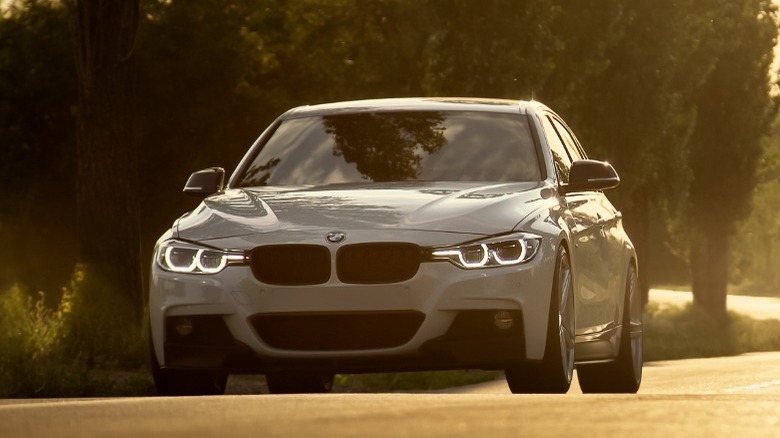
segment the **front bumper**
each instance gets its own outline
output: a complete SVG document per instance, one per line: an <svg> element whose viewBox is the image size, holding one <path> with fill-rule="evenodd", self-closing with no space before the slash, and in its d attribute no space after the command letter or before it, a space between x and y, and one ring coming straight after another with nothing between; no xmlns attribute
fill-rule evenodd
<svg viewBox="0 0 780 438"><path fill-rule="evenodd" d="M422 263L415 277L399 283L370 285L341 284L335 278L325 284L313 286L270 286L257 281L248 266L232 266L215 275L202 276L171 273L153 264L150 289L150 319L154 351L161 366L168 368L220 369L235 373L262 373L281 370L312 369L336 372L365 372L473 368L500 369L528 360L540 360L544 353L554 265L543 249L532 261L524 265L474 270L461 269L445 261ZM498 311L509 312L514 320L511 328L498 328L495 319ZM192 333L182 337L175 326L183 321L192 326Z"/></svg>
<svg viewBox="0 0 780 438"><path fill-rule="evenodd" d="M439 337L424 342L419 351L399 354L355 356L343 357L337 355L312 357L289 357L265 356L233 338L225 325L215 331L220 334L207 340L200 337L193 339L183 339L175 333L176 316L168 319L166 333L171 335L164 345L166 368L192 368L225 370L234 373L262 373L271 371L314 370L346 373L475 368L502 368L526 360L521 311L511 311L514 323L511 328L498 330L493 322L495 311L464 311L459 313L446 333ZM195 316L187 318L197 326L219 327L220 316Z"/></svg>

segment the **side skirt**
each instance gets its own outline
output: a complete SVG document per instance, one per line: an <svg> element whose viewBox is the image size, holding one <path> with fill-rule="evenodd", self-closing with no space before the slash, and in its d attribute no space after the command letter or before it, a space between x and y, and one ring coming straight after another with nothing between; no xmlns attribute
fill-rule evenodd
<svg viewBox="0 0 780 438"><path fill-rule="evenodd" d="M619 352L621 325L618 325L601 332L584 335L577 335L575 338L575 363L581 363L606 362L614 360L617 356Z"/></svg>

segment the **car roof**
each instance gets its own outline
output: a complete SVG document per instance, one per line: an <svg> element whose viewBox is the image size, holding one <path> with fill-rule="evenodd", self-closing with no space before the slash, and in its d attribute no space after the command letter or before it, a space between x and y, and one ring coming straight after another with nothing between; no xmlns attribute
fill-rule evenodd
<svg viewBox="0 0 780 438"><path fill-rule="evenodd" d="M469 111L515 113L526 114L529 109L543 106L539 102L518 100L468 97L463 98L445 97L422 97L418 98L390 98L348 101L296 107L288 111L280 117L284 119L345 113L380 112L411 111Z"/></svg>

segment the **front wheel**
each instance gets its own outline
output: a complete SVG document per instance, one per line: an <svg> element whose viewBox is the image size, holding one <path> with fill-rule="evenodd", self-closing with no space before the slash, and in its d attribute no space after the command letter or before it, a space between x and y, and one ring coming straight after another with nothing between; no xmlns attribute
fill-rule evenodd
<svg viewBox="0 0 780 438"><path fill-rule="evenodd" d="M154 350L151 353L151 365L153 378L157 394L163 396L184 396L207 395L222 395L225 391L227 380L227 373L215 371L187 370L181 370L165 369L161 368L157 362Z"/></svg>
<svg viewBox="0 0 780 438"><path fill-rule="evenodd" d="M586 364L578 365L577 370L579 383L583 393L636 393L641 383L643 363L642 304L637 288L637 272L633 263L629 268L627 277L619 352L617 357L613 362L597 364Z"/></svg>
<svg viewBox="0 0 780 438"><path fill-rule="evenodd" d="M221 395L224 394L228 376L226 372L213 371L191 370L165 369L159 366L152 340L151 329L149 326L148 330L150 362L151 371L155 387L158 395L165 396Z"/></svg>
<svg viewBox="0 0 780 438"><path fill-rule="evenodd" d="M567 393L570 387L574 369L575 315L571 266L566 249L562 247L558 251L556 262L548 321L547 338L543 360L539 363L522 364L505 370L506 380L512 393Z"/></svg>

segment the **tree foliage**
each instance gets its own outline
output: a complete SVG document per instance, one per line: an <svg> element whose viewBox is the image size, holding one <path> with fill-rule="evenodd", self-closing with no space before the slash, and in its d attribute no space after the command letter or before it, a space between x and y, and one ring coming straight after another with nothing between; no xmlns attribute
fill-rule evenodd
<svg viewBox="0 0 780 438"><path fill-rule="evenodd" d="M780 221L777 217L776 211L780 201L780 119L776 119L770 135L763 140L761 161L759 166L757 184L753 197L753 208L749 216L741 221L734 236L736 244L731 244L731 252L733 259L730 264L730 281L743 291L755 294L768 295L776 294L780 289L780 270L776 269L780 262Z"/></svg>
<svg viewBox="0 0 780 438"><path fill-rule="evenodd" d="M769 68L772 62L777 33L774 4L765 0L741 0L721 2L714 18L720 31L730 36L718 49L713 69L696 95L697 123L691 139L691 154L689 162L693 176L690 194L692 245L692 268L694 303L716 316L726 316L726 300L729 266L729 245L738 221L749 214L761 151L762 134L767 133L777 107L770 93Z"/></svg>
<svg viewBox="0 0 780 438"><path fill-rule="evenodd" d="M102 48L116 50L90 77L83 51L74 61L67 34L69 16L79 18L76 29L90 21L79 7L93 1L69 0L70 12L54 1L20 0L0 18L0 166L5 210L0 210L3 270L0 281L30 280L36 289L47 287L34 273L44 269L39 255L55 239L63 249L50 265L61 265L49 284L61 284L75 264L75 225L82 226L82 236L121 215L137 215L123 232L102 230L85 253L96 259L144 267L155 239L175 217L195 204L179 194L181 185L191 171L212 165L235 166L246 148L276 115L294 105L358 98L424 95L481 96L539 99L552 105L572 126L594 158L611 160L622 176L622 187L609 194L621 210L640 255L640 277L645 283L670 280L669 269L700 260L701 241L713 242L715 231L703 238L690 230L714 229L727 237L750 208L748 200L754 186L759 145L773 111L767 75L776 32L775 13L768 0L487 0L482 2L431 0L200 0L152 0L140 3L138 32L131 58L113 55L130 54L130 33L120 35L123 23L102 30L116 32ZM85 81L102 77L130 94L112 94L95 81L92 95L85 94ZM91 99L115 99L107 111L89 113ZM116 210L107 209L106 198L90 198L93 187L113 194ZM132 62L133 73L110 74L117 60ZM725 278L697 289L721 293ZM78 218L72 209L78 194L84 206ZM90 156L74 139L92 144ZM141 262L133 250L117 249L140 245ZM123 283L135 295L138 287ZM26 236L42 236L30 244ZM22 253L6 248L24 246Z"/></svg>
<svg viewBox="0 0 780 438"><path fill-rule="evenodd" d="M0 200L0 283L5 286L17 281L38 290L63 283L73 268L76 240L71 231L76 223L72 209L76 189L73 177L75 166L75 129L70 110L76 99L77 93L66 10L43 1L28 1L12 7L0 21ZM58 248L57 255L65 261L60 264L50 256L50 246Z"/></svg>

